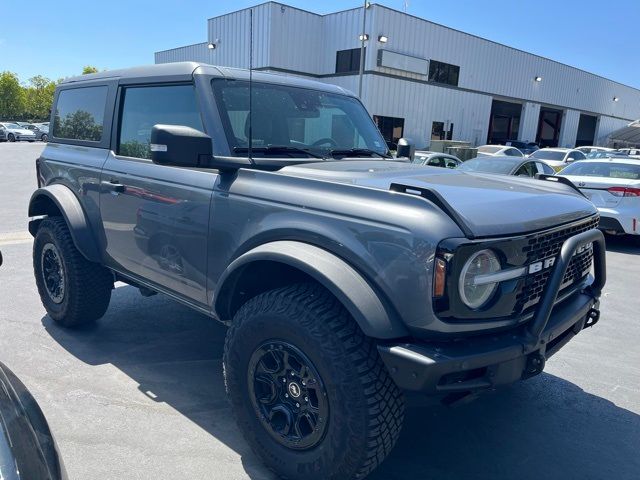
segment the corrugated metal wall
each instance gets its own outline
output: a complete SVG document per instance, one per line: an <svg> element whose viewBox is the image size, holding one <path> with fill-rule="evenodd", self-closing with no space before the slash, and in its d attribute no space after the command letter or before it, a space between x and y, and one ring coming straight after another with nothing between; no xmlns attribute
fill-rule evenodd
<svg viewBox="0 0 640 480"><path fill-rule="evenodd" d="M596 131L596 145L606 145L608 135L614 131L621 128L627 126L629 122L622 120L605 116L601 116L598 120Z"/></svg>
<svg viewBox="0 0 640 480"><path fill-rule="evenodd" d="M640 118L640 91L571 67L417 18L374 4L370 34L375 43L378 35L386 35L389 39L384 48L407 54L454 64L460 66L459 87L507 97L631 119ZM375 55L370 55L367 62L367 68L405 76L424 79L424 76L375 67ZM533 81L536 76L543 77L541 82ZM614 97L620 98L618 102L613 101Z"/></svg>
<svg viewBox="0 0 640 480"><path fill-rule="evenodd" d="M208 42L205 42L196 44L158 52L155 53L155 62L156 64L186 61L193 61L198 62L211 63L210 50L207 48Z"/></svg>
<svg viewBox="0 0 640 480"><path fill-rule="evenodd" d="M564 147L573 148L575 145L580 116L580 112L575 110L567 110L564 115L562 120L559 143L558 147Z"/></svg>
<svg viewBox="0 0 640 480"><path fill-rule="evenodd" d="M485 143L488 128L492 97L524 104L519 135L521 140L535 140L541 104L565 110L560 145L571 145L575 141L580 111L602 116L596 137L598 142L605 141L610 132L640 117L640 91L571 67L455 30L378 5L373 5L367 11L366 31L369 35L365 69L380 75L365 75L363 101L372 114L405 118L405 133L421 143L428 143L432 121L454 122L454 139ZM360 47L363 9L357 8L323 16L274 2L254 6L254 66L321 76L320 80L344 86L357 92L357 75L326 77L335 74L336 51ZM218 46L215 50L206 49L209 42L156 53L156 63L191 60L220 65L247 68L249 63L249 10L245 9L208 20L208 38ZM426 84L427 76L377 66L377 53L380 48L460 66L459 88ZM389 38L385 45L377 41L379 34ZM543 77L541 82L533 81L536 76Z"/></svg>
<svg viewBox="0 0 640 480"><path fill-rule="evenodd" d="M405 118L404 135L416 142L418 149L430 144L432 122L442 122L446 124L454 124L454 138L467 140L477 144L483 144L486 138L492 101L492 97L463 91L451 90L435 92L436 87L429 85L412 82L403 82L399 85L398 80L380 76L369 76L363 88L363 102L367 107L371 115L378 115ZM350 76L330 78L325 81L338 85L351 91L357 91L358 77Z"/></svg>

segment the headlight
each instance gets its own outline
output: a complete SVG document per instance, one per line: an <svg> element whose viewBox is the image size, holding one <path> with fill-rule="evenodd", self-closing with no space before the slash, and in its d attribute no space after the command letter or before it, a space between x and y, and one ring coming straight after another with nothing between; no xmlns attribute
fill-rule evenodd
<svg viewBox="0 0 640 480"><path fill-rule="evenodd" d="M462 300L470 309L477 309L484 305L490 298L496 289L499 283L485 280L501 270L501 265L496 255L490 250L485 249L477 252L469 258L462 269L459 281L459 292Z"/></svg>

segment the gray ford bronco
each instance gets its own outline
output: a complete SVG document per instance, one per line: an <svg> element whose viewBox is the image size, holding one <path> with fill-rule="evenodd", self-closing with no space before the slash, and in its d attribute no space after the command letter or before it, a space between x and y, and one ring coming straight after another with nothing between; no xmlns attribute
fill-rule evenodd
<svg viewBox="0 0 640 480"><path fill-rule="evenodd" d="M492 176L414 165L409 158L391 157L385 142L358 98L339 87L293 77L189 63L175 63L88 75L64 81L55 92L50 140L36 164L38 185L29 206L35 276L41 300L51 318L66 328L94 322L106 312L115 280L134 285L144 296L160 292L229 326L223 359L226 388L241 431L265 464L284 478L345 479L365 477L384 459L397 441L403 420L404 391L422 392L452 404L542 372L546 360L582 330L599 320L599 296L605 281L604 243L595 207L565 180L542 176L538 179Z"/></svg>

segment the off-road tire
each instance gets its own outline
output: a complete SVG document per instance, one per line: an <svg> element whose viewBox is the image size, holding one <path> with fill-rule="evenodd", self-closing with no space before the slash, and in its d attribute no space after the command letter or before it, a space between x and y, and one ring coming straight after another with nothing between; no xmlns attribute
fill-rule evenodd
<svg viewBox="0 0 640 480"><path fill-rule="evenodd" d="M110 272L99 264L88 261L75 247L71 235L64 219L60 217L48 217L41 222L35 237L33 249L33 265L37 287L43 304L50 317L57 323L65 327L74 327L91 323L103 316L109 304L113 285L113 278ZM62 300L58 302L54 301L48 292L43 275L43 251L47 244L53 244L62 262L63 272L64 293Z"/></svg>
<svg viewBox="0 0 640 480"><path fill-rule="evenodd" d="M389 375L379 356L375 343L365 335L343 306L327 291L317 284L301 283L273 290L254 297L241 307L235 316L226 338L223 361L226 389L238 424L246 440L269 468L285 479L362 479L376 468L393 448L399 436L404 417L404 397ZM250 398L250 359L258 347L272 340L283 341L295 346L312 362L326 388L329 407L329 414L324 436L320 442L307 450L295 450L276 441L262 422Z"/></svg>

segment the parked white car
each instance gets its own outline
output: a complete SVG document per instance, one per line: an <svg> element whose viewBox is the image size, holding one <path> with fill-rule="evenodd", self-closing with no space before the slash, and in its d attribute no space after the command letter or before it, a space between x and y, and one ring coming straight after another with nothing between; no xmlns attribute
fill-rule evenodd
<svg viewBox="0 0 640 480"><path fill-rule="evenodd" d="M599 228L609 233L622 234L640 235L640 164L637 160L621 158L587 160L571 164L557 174L569 179L591 200L598 209L601 215Z"/></svg>
<svg viewBox="0 0 640 480"><path fill-rule="evenodd" d="M560 148L543 148L531 154L529 158L540 160L557 170L558 170L575 161L587 159L584 153L576 149Z"/></svg>
<svg viewBox="0 0 640 480"><path fill-rule="evenodd" d="M0 127L1 125L5 131L6 135L6 140L10 142L21 141L25 141L34 142L36 139L36 135L32 131L22 127L15 123L0 123Z"/></svg>
<svg viewBox="0 0 640 480"><path fill-rule="evenodd" d="M597 146L582 146L580 147L576 147L576 150L578 150L587 155L592 152L609 152L616 151L614 150L616 149Z"/></svg>
<svg viewBox="0 0 640 480"><path fill-rule="evenodd" d="M622 154L637 158L640 157L640 148L623 148L621 149L616 150Z"/></svg>
<svg viewBox="0 0 640 480"><path fill-rule="evenodd" d="M477 152L477 157L486 156L503 156L524 157L524 154L518 149L514 147L502 145L484 145L478 147Z"/></svg>

